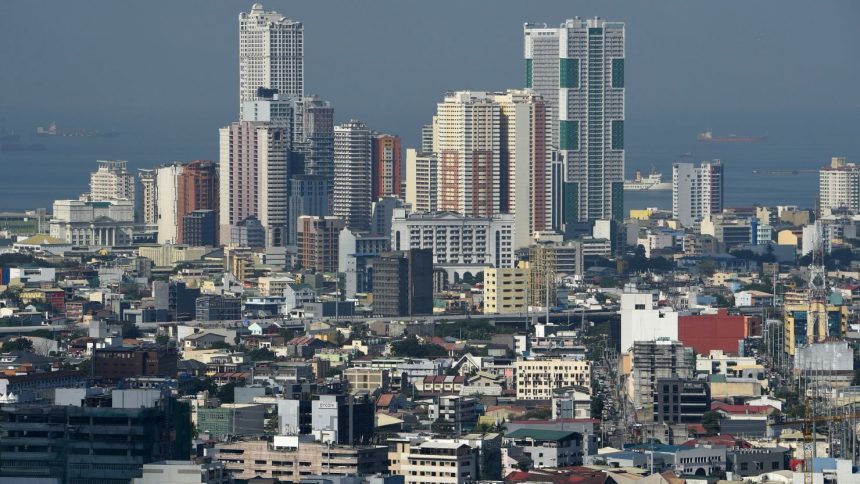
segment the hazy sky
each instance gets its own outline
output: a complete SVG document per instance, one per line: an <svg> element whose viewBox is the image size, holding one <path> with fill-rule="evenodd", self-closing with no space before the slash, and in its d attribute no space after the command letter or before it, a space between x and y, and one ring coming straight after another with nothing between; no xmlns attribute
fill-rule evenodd
<svg viewBox="0 0 860 484"><path fill-rule="evenodd" d="M627 116L672 111L741 111L789 108L860 109L860 3L856 0L813 2L806 0L655 1L633 0L624 2L553 0L518 1L412 0L267 0L263 6L304 22L306 90L332 100L339 120L357 116L377 128L398 132L418 129L406 121L430 117L444 91L458 89L501 89L523 85L522 23L530 20L556 25L569 16L598 16L627 23ZM238 102L238 12L249 9L252 1L200 0L94 1L1 0L0 5L0 109L29 107L64 110L105 108L212 111L235 114ZM401 133L412 139L418 133Z"/></svg>

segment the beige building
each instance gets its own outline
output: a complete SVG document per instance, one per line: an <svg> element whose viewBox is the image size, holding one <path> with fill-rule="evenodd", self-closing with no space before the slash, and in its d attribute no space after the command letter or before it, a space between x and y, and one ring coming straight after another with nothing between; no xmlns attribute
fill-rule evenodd
<svg viewBox="0 0 860 484"><path fill-rule="evenodd" d="M359 393L365 391L373 393L379 390L383 392L388 392L390 380L388 369L356 368L348 368L343 372L344 378L349 382L350 393Z"/></svg>
<svg viewBox="0 0 860 484"><path fill-rule="evenodd" d="M526 312L528 304L527 298L529 275L529 270L525 266L515 268L489 268L484 271L484 314L505 314Z"/></svg>
<svg viewBox="0 0 860 484"><path fill-rule="evenodd" d="M255 477L274 478L284 482L297 482L305 476L316 475L364 475L386 472L388 453L387 446L338 446L304 441L298 436L275 436L273 442L258 440L216 444L216 457L236 479L249 479Z"/></svg>
<svg viewBox="0 0 860 484"><path fill-rule="evenodd" d="M281 276L283 277L262 277L258 278L258 287L261 296L269 297L272 296L277 296L279 297L284 295L284 291L290 284L294 284L295 280L289 277Z"/></svg>
<svg viewBox="0 0 860 484"><path fill-rule="evenodd" d="M582 386L591 389L591 362L584 360L544 359L546 360L522 360L515 362L514 366L516 378L516 394L518 399L551 399L555 389L573 386Z"/></svg>
<svg viewBox="0 0 860 484"><path fill-rule="evenodd" d="M476 455L470 446L463 442L415 441L404 440L395 442L393 448L388 452L389 470L391 474L404 476L405 484L458 484L464 482L474 481L477 477L478 464Z"/></svg>
<svg viewBox="0 0 860 484"><path fill-rule="evenodd" d="M156 267L167 267L172 266L179 262L199 260L213 249L205 247L192 247L185 245L179 245L166 244L160 245L140 246L138 250L140 257L151 259Z"/></svg>
<svg viewBox="0 0 860 484"><path fill-rule="evenodd" d="M414 212L419 213L435 212L437 205L437 160L435 155L431 153L423 153L414 149L407 149L406 156L405 201L413 207Z"/></svg>

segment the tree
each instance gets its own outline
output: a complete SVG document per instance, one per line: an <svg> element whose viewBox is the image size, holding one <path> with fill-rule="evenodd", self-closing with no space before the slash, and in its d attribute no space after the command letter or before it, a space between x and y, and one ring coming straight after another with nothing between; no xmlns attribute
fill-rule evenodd
<svg viewBox="0 0 860 484"><path fill-rule="evenodd" d="M444 357L448 354L444 347L434 344L428 344L419 342L416 336L412 335L402 340L392 344L392 353L396 356L410 356L418 358L437 357Z"/></svg>
<svg viewBox="0 0 860 484"><path fill-rule="evenodd" d="M719 413L714 411L710 411L703 414L702 420L702 424L708 436L713 436L718 434L720 430L720 422L721 418Z"/></svg>
<svg viewBox="0 0 860 484"><path fill-rule="evenodd" d="M257 348L247 353L250 359L255 362L258 361L271 361L276 359L276 354L266 348Z"/></svg>
<svg viewBox="0 0 860 484"><path fill-rule="evenodd" d="M164 346L168 345L170 341L170 337L164 334L160 334L156 336L155 340L156 344Z"/></svg>
<svg viewBox="0 0 860 484"><path fill-rule="evenodd" d="M537 419L538 420L549 420L552 416L552 412L550 408L544 407L540 407L527 411L522 417L523 420Z"/></svg>
<svg viewBox="0 0 860 484"><path fill-rule="evenodd" d="M25 351L33 351L33 343L29 340L25 338L17 338L15 339L10 339L3 343L2 348L2 352Z"/></svg>
<svg viewBox="0 0 860 484"><path fill-rule="evenodd" d="M135 323L131 322L124 322L121 326L122 338L138 338L141 334Z"/></svg>
<svg viewBox="0 0 860 484"><path fill-rule="evenodd" d="M697 268L701 274L710 277L715 273L716 269L715 262L711 259L707 258L699 261Z"/></svg>
<svg viewBox="0 0 860 484"><path fill-rule="evenodd" d="M223 403L234 403L234 390L239 384L232 382L230 382L223 385L218 389L217 394L217 398Z"/></svg>

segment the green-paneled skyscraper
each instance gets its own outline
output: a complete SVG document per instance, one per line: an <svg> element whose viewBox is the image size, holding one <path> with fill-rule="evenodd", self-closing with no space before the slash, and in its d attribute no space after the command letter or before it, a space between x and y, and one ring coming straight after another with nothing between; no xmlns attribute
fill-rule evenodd
<svg viewBox="0 0 860 484"><path fill-rule="evenodd" d="M559 28L551 28L544 24L524 24L524 43L526 86L542 96L551 110L553 119L552 142L564 164L563 183L556 183L565 192L557 195L564 199L564 214L554 214L560 224L601 219L623 219L625 84L624 80L625 28L623 23L606 21L600 18L588 19L575 18L566 20Z"/></svg>

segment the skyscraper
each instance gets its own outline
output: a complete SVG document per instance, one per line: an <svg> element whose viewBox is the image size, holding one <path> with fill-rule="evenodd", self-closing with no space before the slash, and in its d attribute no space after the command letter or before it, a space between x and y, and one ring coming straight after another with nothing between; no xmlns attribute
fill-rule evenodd
<svg viewBox="0 0 860 484"><path fill-rule="evenodd" d="M673 168L672 191L673 217L686 227L695 227L706 215L720 213L723 208L723 165L719 159L712 162L702 162L700 166L689 163L674 163Z"/></svg>
<svg viewBox="0 0 860 484"><path fill-rule="evenodd" d="M549 28L544 24L526 24L524 28L524 42L526 86L535 90L550 105L554 120L552 140L565 164L563 193L565 214L565 223L608 218L621 219L623 214L624 138L625 98L624 80L625 28L623 23L606 21L600 18L588 19L575 18L566 20L558 29Z"/></svg>
<svg viewBox="0 0 860 484"><path fill-rule="evenodd" d="M551 132L545 103L539 95L529 91L513 90L504 93L497 93L493 98L500 108L500 212L515 214L515 248L528 247L534 232L549 230L551 226L551 156L549 142Z"/></svg>
<svg viewBox="0 0 860 484"><path fill-rule="evenodd" d="M299 216L330 216L329 205L329 199L331 192L331 183L326 177L318 175L296 175L290 179L289 212L287 224L287 246L293 246L297 245L297 225Z"/></svg>
<svg viewBox="0 0 860 484"><path fill-rule="evenodd" d="M428 154L433 151L433 124L422 125L421 134L421 147L420 152Z"/></svg>
<svg viewBox="0 0 860 484"><path fill-rule="evenodd" d="M847 209L852 212L860 212L860 166L848 162L842 157L832 157L830 166L821 168L819 172L819 208L821 216L834 209Z"/></svg>
<svg viewBox="0 0 860 484"><path fill-rule="evenodd" d="M371 133L365 124L357 120L351 120L334 128L334 176L333 199L333 214L343 219L347 227L354 231L368 231L370 226L371 204Z"/></svg>
<svg viewBox="0 0 860 484"><path fill-rule="evenodd" d="M93 172L90 177L90 188L89 199L96 201L105 201L126 200L134 202L135 198L135 190L134 175L127 170L127 161L119 160L97 160L98 166L97 171Z"/></svg>
<svg viewBox="0 0 860 484"><path fill-rule="evenodd" d="M315 95L311 95L299 100L294 100L293 117L293 148L304 155L305 174L325 176L331 186L334 176L334 111L329 102L322 100Z"/></svg>
<svg viewBox="0 0 860 484"><path fill-rule="evenodd" d="M220 129L219 196L219 212L220 240L222 244L230 243L230 227L251 216L256 216L266 229L266 246L279 247L285 245L285 233L288 211L287 202L289 145L289 129L264 122L241 121Z"/></svg>
<svg viewBox="0 0 860 484"><path fill-rule="evenodd" d="M389 196L402 197L401 187L402 181L402 144L399 136L387 134L373 134L372 139L372 201Z"/></svg>
<svg viewBox="0 0 860 484"><path fill-rule="evenodd" d="M437 208L437 160L435 155L431 153L419 152L414 149L407 149L406 156L406 180L405 201L410 204L416 213L436 212Z"/></svg>
<svg viewBox="0 0 860 484"><path fill-rule="evenodd" d="M217 211L219 207L218 197L219 193L218 180L218 165L212 161L196 160L184 165L178 180L176 206L178 231L177 240L181 243L189 243L184 236L184 218L196 211L212 211L214 213L205 217L213 216L217 226ZM217 236L214 241L211 245L217 245ZM210 220L206 218L206 224Z"/></svg>
<svg viewBox="0 0 860 484"><path fill-rule="evenodd" d="M154 169L139 169L138 172L139 195L136 199L135 216L137 222L149 225L153 225L157 224L157 195L156 174Z"/></svg>
<svg viewBox="0 0 860 484"><path fill-rule="evenodd" d="M240 102L253 100L257 95L257 89L261 87L273 89L285 96L301 98L304 93L303 60L303 24L285 17L276 12L265 12L261 4L255 3L249 12L242 12L239 16Z"/></svg>
<svg viewBox="0 0 860 484"><path fill-rule="evenodd" d="M156 169L157 200L157 219L158 233L157 240L159 244L174 244L178 242L178 225L182 224L182 219L177 212L177 207L179 178L183 172L183 167L179 162L163 166Z"/></svg>
<svg viewBox="0 0 860 484"><path fill-rule="evenodd" d="M470 216L490 216L499 212L500 155L499 108L491 96L484 92L461 91L447 94L442 102L438 103L435 121L434 149L438 162L438 193L437 208L442 211L451 211Z"/></svg>

